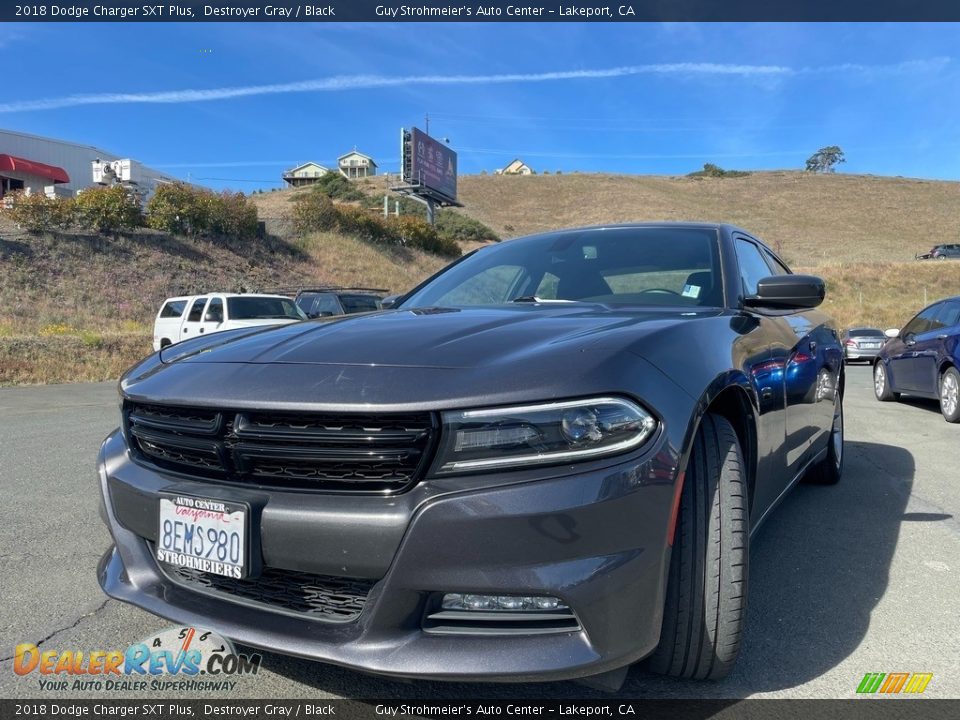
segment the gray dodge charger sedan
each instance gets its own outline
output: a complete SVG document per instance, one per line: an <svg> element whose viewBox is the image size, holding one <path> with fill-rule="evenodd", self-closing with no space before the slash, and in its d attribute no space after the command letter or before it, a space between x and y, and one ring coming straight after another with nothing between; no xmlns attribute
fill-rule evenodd
<svg viewBox="0 0 960 720"><path fill-rule="evenodd" d="M103 442L98 461L103 517L116 543L98 564L99 581L107 594L172 620L211 629L248 645L386 675L468 680L546 680L622 676L627 666L645 658L652 671L711 680L727 675L738 654L746 607L750 536L797 480L834 484L843 469L843 355L835 327L817 308L825 294L821 279L794 274L762 242L734 226L702 223L661 223L582 228L532 236L482 248L445 268L381 312L272 328L229 331L167 347L131 368L120 381L121 426Z"/></svg>

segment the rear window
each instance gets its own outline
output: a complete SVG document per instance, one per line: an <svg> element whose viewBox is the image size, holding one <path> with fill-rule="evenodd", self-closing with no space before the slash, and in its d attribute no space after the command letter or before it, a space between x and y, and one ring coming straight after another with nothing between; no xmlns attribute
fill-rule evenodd
<svg viewBox="0 0 960 720"><path fill-rule="evenodd" d="M162 308L159 317L162 318L178 318L182 316L187 306L187 300L177 300L175 301L168 301Z"/></svg>
<svg viewBox="0 0 960 720"><path fill-rule="evenodd" d="M364 312L375 311L380 309L379 298L373 295L340 295L340 300L345 312L348 314Z"/></svg>
<svg viewBox="0 0 960 720"><path fill-rule="evenodd" d="M867 337L885 337L884 332L881 330L873 328L855 328L848 331L848 334L852 336Z"/></svg>

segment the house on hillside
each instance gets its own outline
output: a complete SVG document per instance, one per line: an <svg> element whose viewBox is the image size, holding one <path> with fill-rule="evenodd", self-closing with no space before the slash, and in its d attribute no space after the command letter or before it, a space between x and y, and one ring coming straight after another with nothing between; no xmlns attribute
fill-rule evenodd
<svg viewBox="0 0 960 720"><path fill-rule="evenodd" d="M518 158L515 159L505 167L496 171L496 174L511 175L530 175L535 174L535 171L529 166Z"/></svg>
<svg viewBox="0 0 960 720"><path fill-rule="evenodd" d="M284 172L282 176L283 180L291 187L299 187L309 185L316 183L318 179L331 170L314 162L307 162Z"/></svg>
<svg viewBox="0 0 960 720"><path fill-rule="evenodd" d="M338 158L338 166L341 173L346 177L350 179L368 177L376 175L377 164L371 157L359 152L355 149L343 155Z"/></svg>

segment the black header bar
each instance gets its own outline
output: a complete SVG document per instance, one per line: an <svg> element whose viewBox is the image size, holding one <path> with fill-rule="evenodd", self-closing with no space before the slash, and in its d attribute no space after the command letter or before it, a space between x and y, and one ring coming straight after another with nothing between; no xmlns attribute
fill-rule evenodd
<svg viewBox="0 0 960 720"><path fill-rule="evenodd" d="M555 2L551 0L487 0L483 2L428 0L401 2L389 0L316 0L310 3L285 0L252 2L248 0L213 0L155 4L134 0L38 0L34 2L4 2L0 8L0 22L406 22L618 22L809 21L833 22L844 21L960 21L960 2L956 0L614 0L563 0Z"/></svg>

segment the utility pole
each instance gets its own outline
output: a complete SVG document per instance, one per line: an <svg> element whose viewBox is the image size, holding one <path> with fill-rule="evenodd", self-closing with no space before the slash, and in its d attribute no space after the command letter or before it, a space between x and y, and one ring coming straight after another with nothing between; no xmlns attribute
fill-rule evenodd
<svg viewBox="0 0 960 720"><path fill-rule="evenodd" d="M429 113L425 113L425 134L429 135Z"/></svg>

